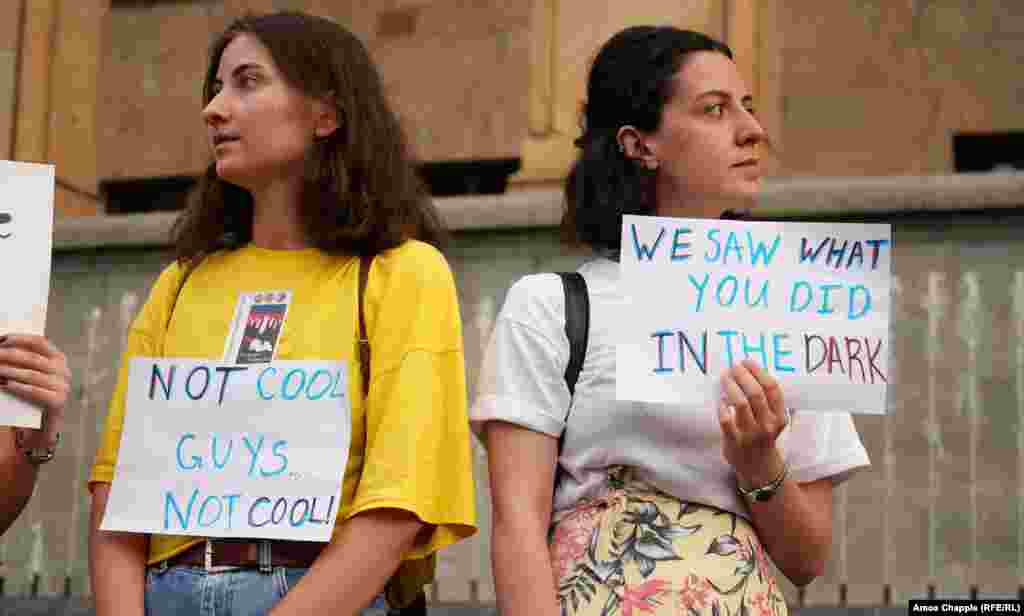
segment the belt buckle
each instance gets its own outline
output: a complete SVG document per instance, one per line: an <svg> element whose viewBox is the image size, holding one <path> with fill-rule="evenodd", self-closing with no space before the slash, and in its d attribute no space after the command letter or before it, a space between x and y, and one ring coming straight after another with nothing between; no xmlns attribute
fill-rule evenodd
<svg viewBox="0 0 1024 616"><path fill-rule="evenodd" d="M205 539L204 552L204 568L206 573L210 573L213 567L213 542L208 538Z"/></svg>
<svg viewBox="0 0 1024 616"><path fill-rule="evenodd" d="M263 574L269 574L273 572L273 566L271 546L270 540L262 539L257 541L258 561L258 570Z"/></svg>

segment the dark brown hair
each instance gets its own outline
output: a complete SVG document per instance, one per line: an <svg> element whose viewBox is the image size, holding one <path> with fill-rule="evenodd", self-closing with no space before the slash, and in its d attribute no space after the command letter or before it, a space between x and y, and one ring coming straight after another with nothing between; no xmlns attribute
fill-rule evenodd
<svg viewBox="0 0 1024 616"><path fill-rule="evenodd" d="M668 26L638 26L623 29L604 44L593 62L587 81L586 104L581 117L583 133L574 143L581 151L565 182L566 202L562 223L562 239L571 244L585 244L601 250L619 250L622 216L626 214L647 215L654 213L654 173L626 157L618 148L617 134L620 126L631 125L642 131L654 132L660 124L664 107L673 95L673 79L691 54L701 51L718 52L732 59L732 52L726 45L701 33Z"/></svg>
<svg viewBox="0 0 1024 616"><path fill-rule="evenodd" d="M327 253L373 255L414 238L440 247L445 237L440 218L420 178L416 175L400 123L388 105L379 74L361 40L333 21L297 12L281 12L258 16L247 16L234 21L212 44L203 90L204 105L210 102L220 60L227 45L239 35L251 35L264 44L287 83L310 98L332 102L338 114L338 129L328 137L314 142L309 153L299 214L309 243ZM253 201L249 192L218 177L213 163L208 166L172 232L177 260L184 265L193 265L217 250L236 248L252 240Z"/></svg>

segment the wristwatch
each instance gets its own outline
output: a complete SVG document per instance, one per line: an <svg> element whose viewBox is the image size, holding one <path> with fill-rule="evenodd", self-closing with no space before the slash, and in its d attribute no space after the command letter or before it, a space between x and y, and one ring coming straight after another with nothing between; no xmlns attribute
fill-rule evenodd
<svg viewBox="0 0 1024 616"><path fill-rule="evenodd" d="M17 430L15 434L16 444L22 451L30 463L37 466L51 461L55 456L55 451L61 440L61 433L57 431L55 440L52 446L44 447L36 447L32 448L24 446L25 432L21 430Z"/></svg>
<svg viewBox="0 0 1024 616"><path fill-rule="evenodd" d="M742 497L751 502L765 502L771 499L783 484L788 475L789 466L788 463L784 463L783 468L779 476L767 484L762 486L756 487L746 490L737 485L737 490Z"/></svg>

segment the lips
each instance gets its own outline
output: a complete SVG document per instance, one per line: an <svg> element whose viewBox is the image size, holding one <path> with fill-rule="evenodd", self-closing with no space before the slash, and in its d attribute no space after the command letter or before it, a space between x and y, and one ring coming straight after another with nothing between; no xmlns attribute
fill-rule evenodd
<svg viewBox="0 0 1024 616"><path fill-rule="evenodd" d="M224 143L236 141L240 138L238 136L230 135L215 135L213 138L213 142L214 148Z"/></svg>

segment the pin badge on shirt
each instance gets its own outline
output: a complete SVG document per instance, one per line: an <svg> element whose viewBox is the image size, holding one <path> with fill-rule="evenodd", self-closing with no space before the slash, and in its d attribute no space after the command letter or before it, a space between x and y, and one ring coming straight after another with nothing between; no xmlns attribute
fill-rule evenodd
<svg viewBox="0 0 1024 616"><path fill-rule="evenodd" d="M251 364L270 363L276 356L289 307L292 300L291 291L265 291L240 294L226 345L225 359L236 364Z"/></svg>

